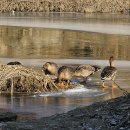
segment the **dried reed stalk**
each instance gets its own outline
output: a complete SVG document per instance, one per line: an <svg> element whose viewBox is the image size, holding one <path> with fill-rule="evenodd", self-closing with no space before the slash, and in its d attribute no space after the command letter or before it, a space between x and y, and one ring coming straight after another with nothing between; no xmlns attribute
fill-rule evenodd
<svg viewBox="0 0 130 130"><path fill-rule="evenodd" d="M54 81L49 77L39 73L39 72L31 68L31 69L21 65L6 65L0 64L0 92L8 92L12 93L19 92L31 92L29 93L38 92L43 92L54 91L58 91L59 89L58 85L54 83Z"/></svg>
<svg viewBox="0 0 130 130"><path fill-rule="evenodd" d="M1 0L0 3L0 12L10 12L13 10L23 12L21 11L28 12L130 12L130 0L76 0L78 1L74 0Z"/></svg>

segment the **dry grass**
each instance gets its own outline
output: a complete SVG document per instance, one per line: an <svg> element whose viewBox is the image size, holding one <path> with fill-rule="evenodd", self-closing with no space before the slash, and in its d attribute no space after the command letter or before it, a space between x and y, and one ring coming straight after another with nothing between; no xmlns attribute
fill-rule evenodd
<svg viewBox="0 0 130 130"><path fill-rule="evenodd" d="M0 64L0 92L7 92L11 93L20 92L31 92L29 93L38 92L56 91L57 91L59 90L59 86L56 84L54 82L50 77L43 75L37 72L36 70L32 69L19 65L6 65Z"/></svg>
<svg viewBox="0 0 130 130"><path fill-rule="evenodd" d="M0 3L0 11L3 12L9 12L13 10L19 11L30 12L129 12L130 8L130 0L1 0Z"/></svg>

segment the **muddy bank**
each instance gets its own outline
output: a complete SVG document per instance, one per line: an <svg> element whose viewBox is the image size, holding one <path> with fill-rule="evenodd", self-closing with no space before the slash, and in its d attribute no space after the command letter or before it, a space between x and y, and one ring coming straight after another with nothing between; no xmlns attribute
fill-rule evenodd
<svg viewBox="0 0 130 130"><path fill-rule="evenodd" d="M130 8L130 4L129 0L80 0L76 1L68 0L32 0L1 0L0 3L0 11L3 12L10 12L14 10L16 11L25 12L129 12Z"/></svg>
<svg viewBox="0 0 130 130"><path fill-rule="evenodd" d="M113 99L103 102L96 103L90 106L86 107L78 108L74 110L67 112L69 113L60 114L49 117L38 119L38 120L18 122L11 122L3 123L0 125L0 129L3 130L17 130L15 129L26 130L61 130L59 129L66 130L112 130L126 130L130 129L130 93L129 95L120 97L115 99Z"/></svg>
<svg viewBox="0 0 130 130"><path fill-rule="evenodd" d="M17 118L17 114L15 113L10 112L6 111L1 111L1 108L0 110L0 122L5 122L12 121L16 121Z"/></svg>

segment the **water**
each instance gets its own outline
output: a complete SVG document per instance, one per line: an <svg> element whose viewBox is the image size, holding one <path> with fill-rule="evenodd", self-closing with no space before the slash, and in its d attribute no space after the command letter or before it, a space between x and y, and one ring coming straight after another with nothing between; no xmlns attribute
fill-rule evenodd
<svg viewBox="0 0 130 130"><path fill-rule="evenodd" d="M18 58L29 58L43 59L48 58L59 59L65 58L69 59L76 58L83 59L87 58L92 59L108 59L109 55L114 55L116 59L123 60L129 60L130 58L130 52L129 50L130 46L129 42L130 40L130 36L128 35L117 35L97 33L77 31L73 31L54 29L31 28L15 27L2 27L1 25L0 29L1 35L0 39L1 43L1 49L0 53L1 57Z"/></svg>
<svg viewBox="0 0 130 130"><path fill-rule="evenodd" d="M130 91L129 87L130 81L129 79L130 75L130 25L129 27L130 16L126 14L127 15L115 14L86 14L64 13L65 14L57 13L18 13L12 14L7 13L3 14L0 14L0 62L5 64L11 61L15 61L16 60L27 66L32 66L41 70L42 65L47 61L52 61L56 62L60 66L64 65L68 65L75 66L79 64L95 64L99 65L103 68L104 66L108 65L108 60L109 56L113 55L116 59L115 64L118 70L116 81L121 87L129 91ZM30 112L35 114L36 118L53 115L53 114L66 112L75 108L80 107L91 104L95 102L109 99L114 98L123 94L119 89L115 89L112 93L111 87L105 91L101 87L100 76L100 72L92 76L90 81L83 85L80 84L77 88L60 92L55 93L27 94L16 94L12 96L5 94L0 96L0 108L8 109L13 111L20 112Z"/></svg>
<svg viewBox="0 0 130 130"><path fill-rule="evenodd" d="M122 34L129 35L130 33L130 22L129 24L130 19L129 14L124 15L116 14L88 14L78 13L80 14L72 13L30 13L24 13L6 14L7 13L0 15L1 17L0 21L0 25L18 26L31 27L40 27L49 28L62 29L75 30L82 31L97 32L111 34Z"/></svg>

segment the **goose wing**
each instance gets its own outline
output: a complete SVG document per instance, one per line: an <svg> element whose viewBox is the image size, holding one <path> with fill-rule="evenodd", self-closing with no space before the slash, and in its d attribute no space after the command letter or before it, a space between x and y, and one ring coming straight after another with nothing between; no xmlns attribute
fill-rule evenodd
<svg viewBox="0 0 130 130"><path fill-rule="evenodd" d="M110 80L116 75L117 71L118 70L114 67L113 67L108 66L104 68L101 73L101 80Z"/></svg>
<svg viewBox="0 0 130 130"><path fill-rule="evenodd" d="M58 79L61 80L71 80L72 76L73 76L74 72L73 68L67 66L63 66L59 68L58 73Z"/></svg>
<svg viewBox="0 0 130 130"><path fill-rule="evenodd" d="M59 74L66 71L72 73L74 72L73 68L67 66L63 66L59 68L58 73Z"/></svg>
<svg viewBox="0 0 130 130"><path fill-rule="evenodd" d="M93 72L94 74L95 68L90 65L81 65L77 67L75 71L75 74L79 76L88 76L92 74Z"/></svg>

